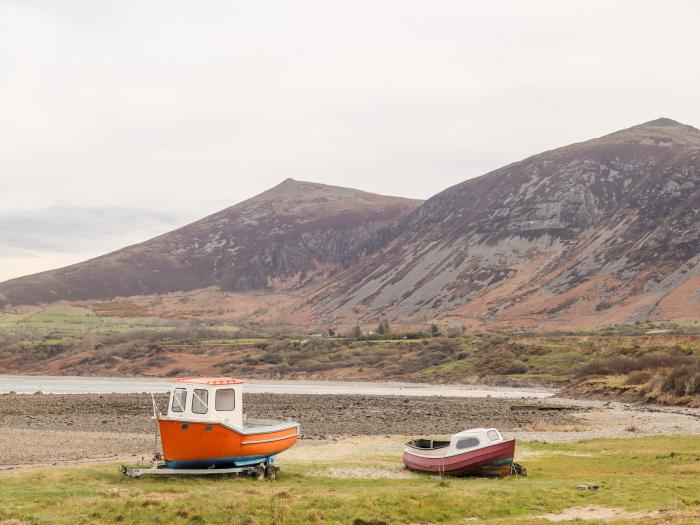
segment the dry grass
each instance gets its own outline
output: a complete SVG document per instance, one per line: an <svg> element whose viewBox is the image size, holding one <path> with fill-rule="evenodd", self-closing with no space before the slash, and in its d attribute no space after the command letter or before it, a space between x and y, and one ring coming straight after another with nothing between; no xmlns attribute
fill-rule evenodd
<svg viewBox="0 0 700 525"><path fill-rule="evenodd" d="M400 455L386 452L400 446L401 439L374 437L376 446L349 440L328 445L339 452L337 459L328 451L316 461L281 458L282 473L276 482L260 482L248 478L174 479L147 478L132 480L118 474L115 466L42 469L4 474L0 488L0 525L107 523L231 524L236 523L296 525L312 523L344 524L365 523L417 524L423 523L463 524L468 516L484 521L526 524L543 523L543 515L624 522L633 517L637 522L694 523L700 509L697 495L700 491L700 440L698 436L594 440L570 444L523 443L523 458L530 477L493 480L458 478L441 483L426 475L407 479L367 479L310 475L318 470L356 466L369 469L379 462L401 464ZM577 486L584 482L596 482L603 487L596 491L578 491Z"/></svg>

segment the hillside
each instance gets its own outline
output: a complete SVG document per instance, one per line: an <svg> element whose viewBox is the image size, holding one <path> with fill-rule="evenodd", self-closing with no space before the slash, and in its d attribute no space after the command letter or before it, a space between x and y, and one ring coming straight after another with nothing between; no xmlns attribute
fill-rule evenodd
<svg viewBox="0 0 700 525"><path fill-rule="evenodd" d="M326 276L354 262L372 250L385 231L418 205L420 201L377 195L356 190L288 179L277 186L259 195L182 228L137 245L69 267L11 280L0 284L0 293L12 304L27 304L65 300L108 299L119 296L149 295L216 287L222 291L243 292L255 289L282 290L294 289L320 276Z"/></svg>
<svg viewBox="0 0 700 525"><path fill-rule="evenodd" d="M311 298L304 307L316 319L378 318L428 320L439 318L456 323L565 324L579 326L656 318L667 319L697 319L700 315L700 131L668 119L659 119L599 138L539 154L444 190L411 213L396 229L397 236L385 249L362 260Z"/></svg>
<svg viewBox="0 0 700 525"><path fill-rule="evenodd" d="M571 328L662 319L679 321L700 319L700 131L669 119L659 119L598 138L538 154L442 191L424 203L289 179L262 194L171 233L74 266L0 283L0 300L19 305L61 301L78 302L106 315L149 316L218 320L259 326L321 328L372 324L385 317L394 325L422 327L435 321L445 326L530 326Z"/></svg>

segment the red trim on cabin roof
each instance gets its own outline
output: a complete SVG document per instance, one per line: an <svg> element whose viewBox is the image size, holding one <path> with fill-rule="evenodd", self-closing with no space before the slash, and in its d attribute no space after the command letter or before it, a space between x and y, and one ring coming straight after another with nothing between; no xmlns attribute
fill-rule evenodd
<svg viewBox="0 0 700 525"><path fill-rule="evenodd" d="M176 378L174 382L181 383L191 383L211 385L218 385L241 384L245 381L228 377L185 377L183 378Z"/></svg>

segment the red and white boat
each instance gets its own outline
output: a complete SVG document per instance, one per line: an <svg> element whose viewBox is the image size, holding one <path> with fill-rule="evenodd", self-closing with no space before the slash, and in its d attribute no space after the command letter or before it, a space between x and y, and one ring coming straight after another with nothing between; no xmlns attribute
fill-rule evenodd
<svg viewBox="0 0 700 525"><path fill-rule="evenodd" d="M455 475L474 475L497 476L509 475L512 469L515 450L515 439L506 440L495 428L475 428L455 434L448 440L435 440L428 438L419 438L408 442L404 449L403 460L406 467L415 471Z"/></svg>

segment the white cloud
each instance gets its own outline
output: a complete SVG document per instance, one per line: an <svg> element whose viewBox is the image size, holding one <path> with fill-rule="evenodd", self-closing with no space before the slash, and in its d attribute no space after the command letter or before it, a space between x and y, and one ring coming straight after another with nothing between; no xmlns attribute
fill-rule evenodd
<svg viewBox="0 0 700 525"><path fill-rule="evenodd" d="M45 209L0 213L0 281L79 262L128 245L134 244L187 223L194 218L183 214L158 212L136 209L112 207L90 208L66 207L54 207Z"/></svg>
<svg viewBox="0 0 700 525"><path fill-rule="evenodd" d="M104 2L0 1L0 178L0 210L17 211L55 206L147 208L196 216L210 213L268 188L287 177L355 187L370 191L425 198L448 186L542 150L589 138L664 115L700 126L699 69L695 65L700 4L694 1L503 1L489 2L390 0L384 1L226 2L140 1Z"/></svg>

